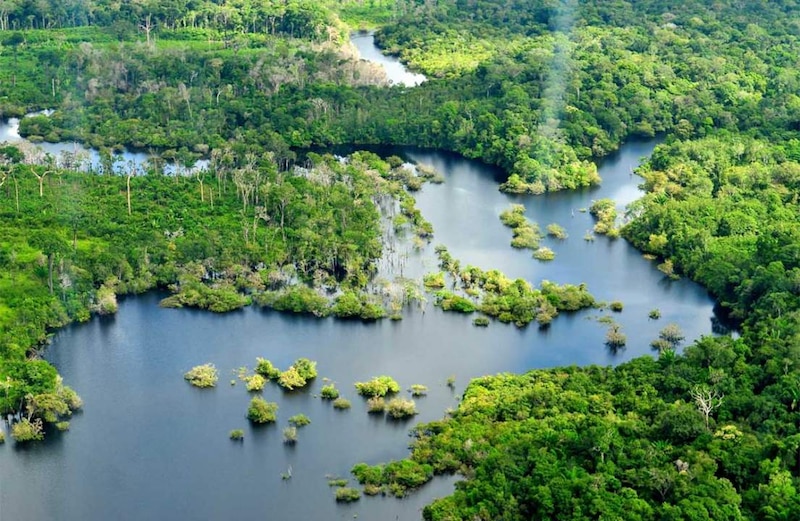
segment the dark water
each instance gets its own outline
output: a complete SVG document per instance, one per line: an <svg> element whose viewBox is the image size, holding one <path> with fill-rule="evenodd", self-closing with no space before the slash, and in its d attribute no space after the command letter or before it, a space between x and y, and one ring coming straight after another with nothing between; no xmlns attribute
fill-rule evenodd
<svg viewBox="0 0 800 521"><path fill-rule="evenodd" d="M427 80L424 75L415 73L408 71L402 63L396 57L385 55L375 46L373 33L357 33L350 36L350 40L356 47L362 59L383 65L389 80L394 84L400 84L409 87L416 86Z"/></svg>
<svg viewBox="0 0 800 521"><path fill-rule="evenodd" d="M614 316L628 336L628 348L613 356L603 345L605 327L596 321L597 310L559 316L546 331L494 323L486 329L472 327L470 317L443 313L429 305L426 312L407 310L402 321L371 324L305 318L251 309L221 316L199 311L159 309L157 293L122 300L118 316L67 328L58 333L46 356L85 400L85 411L73 419L69 434L52 433L43 444L18 449L12 442L0 447L0 516L1 520L226 519L251 515L283 519L419 519L421 506L452 491L453 479L439 479L406 499L364 498L352 505L336 505L324 475L348 476L349 467L360 461L375 463L406 455L410 423L396 423L367 415L363 400L355 394L352 383L382 374L392 375L405 389L416 382L429 386L429 396L417 400L420 413L413 422L439 419L448 407L453 407L470 377L565 364L614 364L651 351L647 344L667 322L678 322L689 340L711 332L712 301L701 287L686 281L670 282L624 240L584 242L583 235L593 225L590 216L579 211L597 198L610 197L624 203L638 196L630 169L655 143L633 143L602 165L603 186L596 189L537 197L510 197L498 192L493 168L449 154L405 149L406 158L434 165L447 177L444 185L426 185L417 197L419 207L435 228L436 239L424 252L407 251L406 275L435 269L432 244L444 243L461 263L501 269L511 276L586 284L598 299L624 301L625 310ZM300 356L318 361L320 376L306 391L285 394L272 384L262 394L280 405L278 425L252 428L244 417L250 397L240 382L231 388L232 370L244 365L253 367L259 355L284 368ZM510 231L501 225L497 215L513 201L525 202L529 216L543 227L554 221L568 229L566 241L544 240L558 256L545 264L509 247ZM184 382L181 375L192 366L212 361L222 373L218 388L198 391ZM317 397L323 377L332 379L354 406L341 413ZM302 412L313 422L300 430L296 447L284 446L281 432L289 416ZM229 441L228 432L238 427L245 430L244 444ZM663 319L648 321L648 310L659 307ZM457 377L456 393L444 385L449 374ZM293 478L285 482L280 477L291 465Z"/></svg>

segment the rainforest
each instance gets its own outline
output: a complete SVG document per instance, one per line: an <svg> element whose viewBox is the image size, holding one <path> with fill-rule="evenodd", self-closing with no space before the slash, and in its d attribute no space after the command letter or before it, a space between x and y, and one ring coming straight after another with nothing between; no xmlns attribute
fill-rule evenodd
<svg viewBox="0 0 800 521"><path fill-rule="evenodd" d="M127 517L223 519L273 510L278 517L454 520L459 519L800 520L800 3L795 0L724 2L705 0L196 0L190 1L0 0L0 484L0 517L12 519L105 519L122 509Z"/></svg>

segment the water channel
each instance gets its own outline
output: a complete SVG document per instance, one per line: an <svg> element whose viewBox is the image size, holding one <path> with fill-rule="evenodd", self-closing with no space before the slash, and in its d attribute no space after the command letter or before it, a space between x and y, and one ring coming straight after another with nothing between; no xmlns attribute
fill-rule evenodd
<svg viewBox="0 0 800 521"><path fill-rule="evenodd" d="M55 519L69 521L165 519L198 520L261 516L270 519L419 519L421 506L452 491L454 478L439 478L404 500L365 497L351 505L336 504L325 475L348 477L350 466L361 461L374 463L405 457L412 424L439 419L456 401L471 377L567 364L614 364L651 352L648 344L666 323L676 322L690 340L712 332L713 301L701 287L686 280L670 281L625 241L601 238L589 243L582 238L593 223L588 213L580 212L596 198L611 197L622 206L639 196L632 170L657 142L629 143L599 166L604 183L593 189L534 197L507 196L496 189L500 171L453 154L405 148L384 150L437 168L445 177L444 185L427 185L416 195L418 207L435 228L435 240L423 250L402 252L407 277L435 269L433 244L444 243L461 263L500 269L511 277L585 284L599 300L622 300L625 310L614 317L628 336L628 347L614 355L604 347L605 326L596 320L602 313L595 310L561 315L545 330L493 323L486 329L471 326L471 317L443 313L429 305L425 313L409 309L400 322L367 323L299 317L251 308L224 315L192 310L160 309L158 292L121 300L119 314L59 331L46 356L85 400L85 410L73 419L69 433L50 433L44 443L30 446L0 445L0 519L20 521ZM234 368L254 365L258 355L285 369L298 356L317 360L320 376L308 389L287 394L271 384L263 392L265 399L279 403L278 425L253 428L244 417L250 396L240 384L228 386ZM363 400L355 394L352 383L382 374L392 375L405 389L415 382L429 386L429 396L417 400L418 416L410 422L394 422L368 415ZM545 264L509 247L510 234L497 217L511 202L524 202L529 217L543 227L554 221L568 230L568 239L544 241L556 252L556 260ZM212 361L222 373L219 386L211 390L198 390L184 383L182 374L192 366ZM318 397L323 377L331 378L354 407L348 411L337 411ZM312 424L299 430L297 446L283 445L281 431L289 417L299 412L310 416ZM246 431L243 444L229 441L228 432L238 427ZM662 319L648 320L649 309L660 308ZM444 384L449 375L456 376L455 392ZM280 478L291 467L292 479Z"/></svg>

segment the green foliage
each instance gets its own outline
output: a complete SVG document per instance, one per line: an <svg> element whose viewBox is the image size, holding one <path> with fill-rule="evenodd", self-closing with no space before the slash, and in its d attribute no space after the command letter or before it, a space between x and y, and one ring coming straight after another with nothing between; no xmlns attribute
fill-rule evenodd
<svg viewBox="0 0 800 521"><path fill-rule="evenodd" d="M244 431L241 429L235 429L230 431L229 436L230 439L236 441L242 441L244 437Z"/></svg>
<svg viewBox="0 0 800 521"><path fill-rule="evenodd" d="M553 250L547 247L538 247L533 253L533 257L538 260L543 261L549 261L555 259L555 254Z"/></svg>
<svg viewBox="0 0 800 521"><path fill-rule="evenodd" d="M258 357L255 372L260 375L269 380L276 380L280 375L281 371L276 367L268 360L260 357Z"/></svg>
<svg viewBox="0 0 800 521"><path fill-rule="evenodd" d="M546 230L548 235L552 237L561 240L567 239L568 235L566 231L563 227L556 223L552 223L547 225Z"/></svg>
<svg viewBox="0 0 800 521"><path fill-rule="evenodd" d="M245 380L246 390L250 392L262 391L266 384L267 380L266 378L259 374L255 374L246 377Z"/></svg>
<svg viewBox="0 0 800 521"><path fill-rule="evenodd" d="M292 366L295 367L300 377L307 381L316 378L317 375L316 362L310 360L306 358L300 358L295 360Z"/></svg>
<svg viewBox="0 0 800 521"><path fill-rule="evenodd" d="M595 233L606 235L613 238L617 237L619 233L616 227L617 212L615 202L610 199L601 199L593 202L589 210L591 214L597 221L593 229Z"/></svg>
<svg viewBox="0 0 800 521"><path fill-rule="evenodd" d="M342 487L337 489L335 493L335 497L337 502L342 502L347 503L356 501L360 499L361 493L358 489L346 487Z"/></svg>
<svg viewBox="0 0 800 521"><path fill-rule="evenodd" d="M332 404L335 409L342 410L350 409L351 407L351 402L343 397L338 397L340 398L335 399Z"/></svg>
<svg viewBox="0 0 800 521"><path fill-rule="evenodd" d="M383 397L389 394L399 393L400 389L400 386L395 380L388 376L382 375L374 378L367 382L356 382L355 387L358 393L363 396L370 397Z"/></svg>
<svg viewBox="0 0 800 521"><path fill-rule="evenodd" d="M297 428L294 426L290 426L283 429L283 440L284 444L293 445L297 442Z"/></svg>
<svg viewBox="0 0 800 521"><path fill-rule="evenodd" d="M278 378L277 383L283 388L291 391L297 388L302 388L308 383L300 374L295 366L290 366L287 370L282 372Z"/></svg>
<svg viewBox="0 0 800 521"><path fill-rule="evenodd" d="M620 301L613 301L609 304L609 308L614 312L621 312L624 308L624 304Z"/></svg>
<svg viewBox="0 0 800 521"><path fill-rule="evenodd" d="M500 215L500 219L503 224L511 228L513 233L513 237L511 243L512 247L534 249L538 248L542 236L537 224L530 221L525 217L525 207L521 204L513 204L510 208L504 211Z"/></svg>
<svg viewBox="0 0 800 521"><path fill-rule="evenodd" d="M480 316L473 319L473 323L475 326L482 327L488 327L488 326L490 322L489 318L484 316Z"/></svg>
<svg viewBox="0 0 800 521"><path fill-rule="evenodd" d="M184 379L194 386L202 388L215 387L218 380L218 372L215 366L210 363L205 364L194 367L184 374Z"/></svg>
<svg viewBox="0 0 800 521"><path fill-rule="evenodd" d="M252 423L259 424L272 423L276 421L277 415L278 405L272 402L268 402L260 396L256 396L251 399L247 413L247 417Z"/></svg>
<svg viewBox="0 0 800 521"><path fill-rule="evenodd" d="M40 441L44 439L44 434L43 425L41 419L37 419L31 420L27 418L22 418L22 419L13 423L11 427L11 437L18 443L25 443L33 441Z"/></svg>
<svg viewBox="0 0 800 521"><path fill-rule="evenodd" d="M428 273L423 276L423 283L426 289L439 289L445 287L445 276L443 272L436 273Z"/></svg>
<svg viewBox="0 0 800 521"><path fill-rule="evenodd" d="M322 387L320 392L321 398L329 400L334 400L338 398L340 393L338 389L336 388L334 384L327 384Z"/></svg>
<svg viewBox="0 0 800 521"><path fill-rule="evenodd" d="M386 403L383 397L375 396L367 399L367 409L368 413L375 414L379 414L384 412L386 408Z"/></svg>
<svg viewBox="0 0 800 521"><path fill-rule="evenodd" d="M333 479L328 479L328 485L331 487L344 487L348 485L349 480L345 478L331 478Z"/></svg>
<svg viewBox="0 0 800 521"><path fill-rule="evenodd" d="M446 290L441 290L436 293L436 298L435 303L445 311L451 311L468 314L476 311L477 307L471 300Z"/></svg>
<svg viewBox="0 0 800 521"><path fill-rule="evenodd" d="M661 318L661 311L658 309L653 309L649 311L648 316L651 320L656 320Z"/></svg>
<svg viewBox="0 0 800 521"><path fill-rule="evenodd" d="M417 488L430 480L433 475L433 469L430 465L418 463L412 460L399 460L382 465L370 466L364 463L357 464L350 470L359 483L365 486L382 487L388 492L398 497L403 497L411 490Z"/></svg>
<svg viewBox="0 0 800 521"><path fill-rule="evenodd" d="M386 403L386 411L393 419L400 419L409 417L417 414L415 401L398 397L390 400Z"/></svg>
<svg viewBox="0 0 800 521"><path fill-rule="evenodd" d="M311 422L310 418L303 414L298 414L289 418L288 422L292 425L296 427L302 427L310 424Z"/></svg>
<svg viewBox="0 0 800 521"><path fill-rule="evenodd" d="M624 347L627 341L627 337L622 331L619 325L613 324L608 330L606 334L605 344L612 350L616 350Z"/></svg>
<svg viewBox="0 0 800 521"><path fill-rule="evenodd" d="M427 386L420 384L413 384L409 390L413 396L417 397L426 395L428 390Z"/></svg>

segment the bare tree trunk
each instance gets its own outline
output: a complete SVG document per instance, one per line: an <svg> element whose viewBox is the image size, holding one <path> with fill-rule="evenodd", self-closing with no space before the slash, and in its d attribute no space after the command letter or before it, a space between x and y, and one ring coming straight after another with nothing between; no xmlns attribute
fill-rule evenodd
<svg viewBox="0 0 800 521"><path fill-rule="evenodd" d="M129 217L130 216L132 212L131 205L131 192L130 185L131 177L131 173L130 173L126 176L127 208Z"/></svg>

